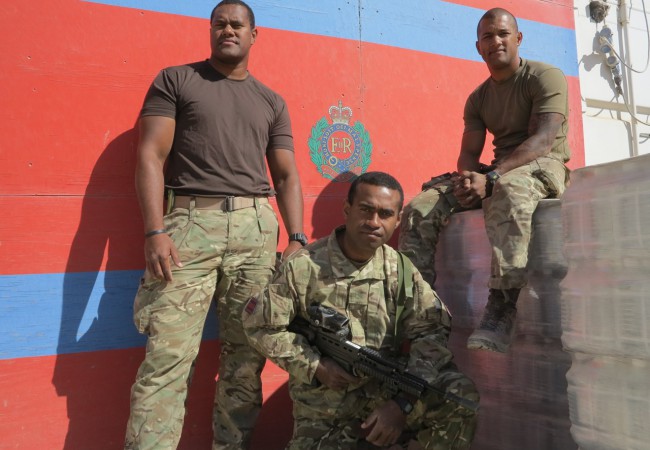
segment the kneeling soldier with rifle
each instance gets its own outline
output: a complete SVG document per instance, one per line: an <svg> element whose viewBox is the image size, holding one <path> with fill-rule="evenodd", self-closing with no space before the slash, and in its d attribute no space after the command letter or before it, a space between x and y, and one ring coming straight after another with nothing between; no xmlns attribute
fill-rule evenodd
<svg viewBox="0 0 650 450"><path fill-rule="evenodd" d="M407 259L386 244L399 223L404 199L402 188L392 176L377 171L361 175L353 182L344 206L345 224L333 231L331 235L306 246L283 263L270 285L259 296L251 298L243 314L244 327L252 346L290 374L289 387L294 404L294 434L287 448L299 450L316 448L333 450L373 448L408 449L468 449L475 431L478 394L472 381L457 369L446 346L450 331L451 319L446 307Z"/></svg>

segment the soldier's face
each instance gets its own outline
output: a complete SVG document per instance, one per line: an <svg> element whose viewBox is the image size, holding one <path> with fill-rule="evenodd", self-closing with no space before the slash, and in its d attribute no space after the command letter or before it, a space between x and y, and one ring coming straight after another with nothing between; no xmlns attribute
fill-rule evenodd
<svg viewBox="0 0 650 450"><path fill-rule="evenodd" d="M221 5L215 12L211 21L211 43L212 55L218 60L224 63L235 64L246 59L250 49L254 42L257 34L257 28L252 29L250 23L248 12L244 6L233 4Z"/></svg>
<svg viewBox="0 0 650 450"><path fill-rule="evenodd" d="M519 63L518 47L522 40L522 33L518 31L514 21L508 15L504 14L496 18L488 18L484 19L479 23L477 31L478 39L476 43L476 47L478 52L489 67L494 70L505 68L512 66L516 67Z"/></svg>
<svg viewBox="0 0 650 450"><path fill-rule="evenodd" d="M373 256L376 249L388 241L399 224L401 219L400 202L400 192L384 187L361 183L357 186L352 204L345 202L344 210L346 229L344 240L344 252L348 258L359 261L364 261Z"/></svg>

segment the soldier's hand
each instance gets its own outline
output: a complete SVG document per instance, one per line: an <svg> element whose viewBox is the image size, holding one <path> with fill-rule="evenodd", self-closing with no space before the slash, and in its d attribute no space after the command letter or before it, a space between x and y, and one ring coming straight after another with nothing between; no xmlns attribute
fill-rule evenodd
<svg viewBox="0 0 650 450"><path fill-rule="evenodd" d="M372 444L378 446L382 447L394 444L399 439L406 424L406 416L395 401L389 400L377 407L366 419L361 425L361 430L369 430L365 439Z"/></svg>
<svg viewBox="0 0 650 450"><path fill-rule="evenodd" d="M285 259L293 253L301 249L302 248L302 244L300 242L296 241L290 241L284 251L282 255L282 257L281 261L285 260Z"/></svg>
<svg viewBox="0 0 650 450"><path fill-rule="evenodd" d="M145 239L145 244L144 249L146 265L147 270L153 277L170 282L172 281L172 273L170 259L178 268L183 266L180 260L177 249L169 236L163 233L152 236Z"/></svg>
<svg viewBox="0 0 650 450"><path fill-rule="evenodd" d="M479 206L486 195L486 179L484 175L477 172L463 171L457 179L454 186L453 194L461 205L465 208L474 208Z"/></svg>
<svg viewBox="0 0 650 450"><path fill-rule="evenodd" d="M315 376L322 384L335 391L346 389L350 383L354 383L359 380L356 377L347 372L338 364L333 359L326 357L322 357L316 370Z"/></svg>

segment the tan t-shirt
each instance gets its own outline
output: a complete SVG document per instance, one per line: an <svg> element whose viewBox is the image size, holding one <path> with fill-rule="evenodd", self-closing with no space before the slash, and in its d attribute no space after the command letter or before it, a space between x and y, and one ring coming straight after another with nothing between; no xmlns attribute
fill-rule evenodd
<svg viewBox="0 0 650 450"><path fill-rule="evenodd" d="M564 120L558 132L549 156L565 163L570 157L570 151L567 140L568 122L568 91L566 79L560 69L544 63L522 59L517 72L507 80L499 82L489 78L470 94L465 106L464 114L465 132L487 130L494 135L494 164L510 153L529 137L528 130L530 117L534 114L543 113L559 113L564 116Z"/></svg>
<svg viewBox="0 0 650 450"><path fill-rule="evenodd" d="M266 152L282 149L294 151L290 120L286 104L280 96L250 75L244 80L230 80L215 70L207 60L186 65L167 68L160 72L147 93L140 116L162 116L174 118L176 122L174 142L168 159L165 174L165 185L179 195L223 196L274 195L268 179L266 167Z"/></svg>

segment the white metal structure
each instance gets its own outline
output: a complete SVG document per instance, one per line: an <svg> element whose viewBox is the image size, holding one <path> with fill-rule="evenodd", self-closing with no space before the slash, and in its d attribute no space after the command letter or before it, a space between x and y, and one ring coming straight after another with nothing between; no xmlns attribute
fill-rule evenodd
<svg viewBox="0 0 650 450"><path fill-rule="evenodd" d="M579 63L579 73L582 101L585 153L585 164L590 165L619 160L638 155L650 153L650 35L648 24L650 17L646 0L595 1L578 0L574 2L577 55ZM599 12L603 18L598 17Z"/></svg>

